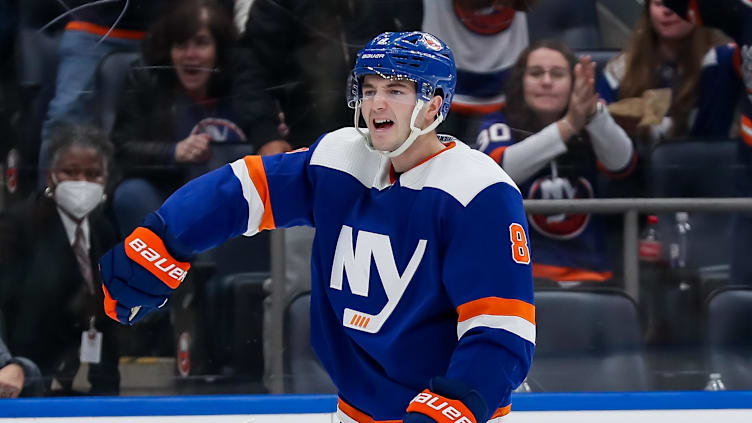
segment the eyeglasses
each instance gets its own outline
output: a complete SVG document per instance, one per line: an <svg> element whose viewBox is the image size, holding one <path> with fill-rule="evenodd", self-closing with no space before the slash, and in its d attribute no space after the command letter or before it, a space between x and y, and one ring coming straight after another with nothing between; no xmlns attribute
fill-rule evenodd
<svg viewBox="0 0 752 423"><path fill-rule="evenodd" d="M570 77L570 73L568 69L560 67L556 67L549 69L545 69L539 66L527 67L525 71L525 76L531 78L538 79L543 78L547 73L552 80L556 80Z"/></svg>

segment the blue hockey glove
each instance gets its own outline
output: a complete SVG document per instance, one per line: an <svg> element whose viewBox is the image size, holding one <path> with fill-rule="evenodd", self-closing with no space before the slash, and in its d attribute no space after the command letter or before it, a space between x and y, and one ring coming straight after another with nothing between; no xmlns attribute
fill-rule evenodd
<svg viewBox="0 0 752 423"><path fill-rule="evenodd" d="M441 377L435 377L430 384L430 389L426 389L415 397L409 405L402 423L485 423L487 418L487 407L484 400L477 391L471 389L462 383Z"/></svg>
<svg viewBox="0 0 752 423"><path fill-rule="evenodd" d="M184 279L190 267L189 263L178 261L169 254L161 238L149 229L144 227L138 227L124 241L107 252L100 260L100 267L103 283L105 314L121 323L132 325L151 311L165 305L171 293Z"/></svg>

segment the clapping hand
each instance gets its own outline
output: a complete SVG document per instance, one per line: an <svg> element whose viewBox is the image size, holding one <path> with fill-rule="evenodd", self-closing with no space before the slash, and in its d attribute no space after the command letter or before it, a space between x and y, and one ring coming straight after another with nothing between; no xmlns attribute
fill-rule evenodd
<svg viewBox="0 0 752 423"><path fill-rule="evenodd" d="M595 64L589 56L581 56L574 70L574 84L571 95L568 110L565 118L576 132L580 132L587 123L589 119L597 110L598 95L595 89Z"/></svg>

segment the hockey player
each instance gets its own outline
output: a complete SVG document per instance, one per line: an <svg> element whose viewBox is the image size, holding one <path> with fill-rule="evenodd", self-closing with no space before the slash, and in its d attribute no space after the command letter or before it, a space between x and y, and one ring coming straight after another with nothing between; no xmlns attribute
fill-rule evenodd
<svg viewBox="0 0 752 423"><path fill-rule="evenodd" d="M456 73L452 52L442 41L426 32L381 33L359 53L353 73L350 105L355 109L354 126L322 135L310 148L273 156L248 156L192 181L172 195L159 210L148 215L141 226L101 259L106 313L121 323L133 324L151 309L161 307L187 274L192 256L237 235L252 235L261 230L302 225L316 227L312 258L311 339L313 348L339 391L338 416L342 422L402 421L407 422L496 422L510 410L510 392L524 380L531 363L535 339L535 316L527 225L519 189L492 159L453 138L436 134L435 128L446 117L454 92ZM367 125L361 129L360 115Z"/></svg>

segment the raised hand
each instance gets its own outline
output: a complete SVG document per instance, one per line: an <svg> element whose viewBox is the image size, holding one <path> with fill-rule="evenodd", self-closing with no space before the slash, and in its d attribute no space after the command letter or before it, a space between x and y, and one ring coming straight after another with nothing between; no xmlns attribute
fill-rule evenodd
<svg viewBox="0 0 752 423"><path fill-rule="evenodd" d="M199 163L206 162L211 156L210 144L211 140L210 135L202 133L201 134L191 135L177 143L175 150L175 160L179 163Z"/></svg>
<svg viewBox="0 0 752 423"><path fill-rule="evenodd" d="M589 117L593 115L597 109L598 95L595 89L595 63L591 60L590 56L581 56L574 70L574 85L572 91L568 110L565 117L568 123L572 125L574 130L578 133L587 124Z"/></svg>

